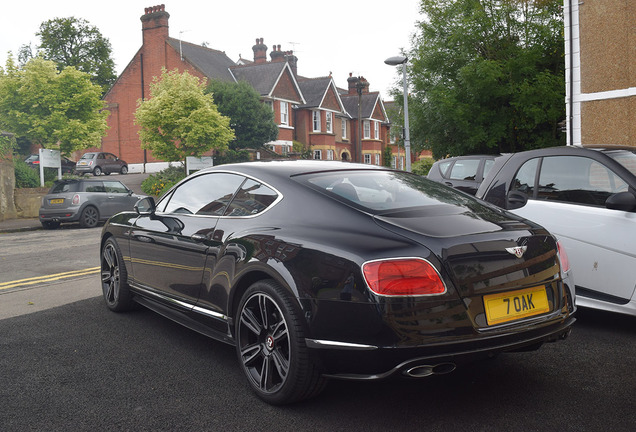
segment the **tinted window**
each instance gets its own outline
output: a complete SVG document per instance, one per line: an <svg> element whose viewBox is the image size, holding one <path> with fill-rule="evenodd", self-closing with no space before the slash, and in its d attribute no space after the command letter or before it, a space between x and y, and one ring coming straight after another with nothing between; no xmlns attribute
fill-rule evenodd
<svg viewBox="0 0 636 432"><path fill-rule="evenodd" d="M224 213L225 216L248 216L260 213L270 206L276 199L278 195L275 191L254 180L248 179L242 186Z"/></svg>
<svg viewBox="0 0 636 432"><path fill-rule="evenodd" d="M607 152L606 154L629 170L632 174L636 175L636 156L633 152L627 151L614 151L612 152Z"/></svg>
<svg viewBox="0 0 636 432"><path fill-rule="evenodd" d="M603 205L608 197L625 183L605 166L590 158L569 156L544 157L539 180L538 199L559 201L591 205Z"/></svg>
<svg viewBox="0 0 636 432"><path fill-rule="evenodd" d="M533 196L536 175L539 159L535 158L530 160L523 164L512 181L511 190L522 192L531 197Z"/></svg>
<svg viewBox="0 0 636 432"><path fill-rule="evenodd" d="M94 153L87 153L83 155L82 155L81 159L93 159L94 155Z"/></svg>
<svg viewBox="0 0 636 432"><path fill-rule="evenodd" d="M451 161L446 161L444 162L440 162L439 167L439 169L442 175L445 176L446 176L446 172L448 169L451 163Z"/></svg>
<svg viewBox="0 0 636 432"><path fill-rule="evenodd" d="M102 193L106 192L106 191L102 182L84 182L83 184L83 188L85 192L98 192Z"/></svg>
<svg viewBox="0 0 636 432"><path fill-rule="evenodd" d="M80 189L78 187L79 183L75 182L71 182L73 183L59 183L55 184L49 192L50 193L57 193L72 192L76 192Z"/></svg>
<svg viewBox="0 0 636 432"><path fill-rule="evenodd" d="M127 194L128 190L121 182L117 181L103 181L106 192L111 193L118 193Z"/></svg>
<svg viewBox="0 0 636 432"><path fill-rule="evenodd" d="M476 180L477 173L480 161L479 159L465 159L456 161L451 170L448 177L454 180Z"/></svg>
<svg viewBox="0 0 636 432"><path fill-rule="evenodd" d="M479 204L471 197L437 183L405 172L375 171L343 171L320 174L310 174L296 177L297 180L306 182L309 186L340 200L345 200L372 212L383 212L418 207L438 206L442 203L461 206Z"/></svg>
<svg viewBox="0 0 636 432"><path fill-rule="evenodd" d="M226 208L234 194L246 178L235 174L219 173L212 173L194 177L179 186L168 199L164 212L222 216Z"/></svg>

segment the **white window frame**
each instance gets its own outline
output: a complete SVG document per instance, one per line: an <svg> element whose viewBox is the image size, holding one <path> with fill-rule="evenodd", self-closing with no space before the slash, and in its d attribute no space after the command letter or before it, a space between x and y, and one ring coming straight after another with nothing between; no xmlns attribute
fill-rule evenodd
<svg viewBox="0 0 636 432"><path fill-rule="evenodd" d="M313 153L313 159L316 160L322 160L322 150L314 150Z"/></svg>
<svg viewBox="0 0 636 432"><path fill-rule="evenodd" d="M330 112L326 112L326 132L329 133L333 133L333 114Z"/></svg>
<svg viewBox="0 0 636 432"><path fill-rule="evenodd" d="M312 110L312 126L313 132L321 132L321 120L320 111L316 110Z"/></svg>
<svg viewBox="0 0 636 432"><path fill-rule="evenodd" d="M366 153L363 155L364 159L364 163L367 164L371 165L371 155L367 153Z"/></svg>
<svg viewBox="0 0 636 432"><path fill-rule="evenodd" d="M330 149L328 150L327 151L327 160L331 160L330 161L334 160L334 150Z"/></svg>
<svg viewBox="0 0 636 432"><path fill-rule="evenodd" d="M375 154L375 165L379 166L381 165L380 160L380 154Z"/></svg>
<svg viewBox="0 0 636 432"><path fill-rule="evenodd" d="M347 139L347 120L343 118L342 120L341 118L341 127L342 137L340 137L344 140Z"/></svg>
<svg viewBox="0 0 636 432"><path fill-rule="evenodd" d="M281 100L279 104L280 108L280 121L281 125L289 125L288 104L287 102L282 101Z"/></svg>
<svg viewBox="0 0 636 432"><path fill-rule="evenodd" d="M378 120L377 122L376 120L374 123L374 138L376 139L380 139L379 124Z"/></svg>
<svg viewBox="0 0 636 432"><path fill-rule="evenodd" d="M363 123L363 131L364 129L363 135L364 139L370 139L370 121L368 120L364 120Z"/></svg>

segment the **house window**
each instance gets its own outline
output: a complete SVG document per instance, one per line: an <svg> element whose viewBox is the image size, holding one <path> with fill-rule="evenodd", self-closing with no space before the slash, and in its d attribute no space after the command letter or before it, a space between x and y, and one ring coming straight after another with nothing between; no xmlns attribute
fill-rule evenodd
<svg viewBox="0 0 636 432"><path fill-rule="evenodd" d="M374 138L376 139L380 139L379 126L379 122L375 121L377 122L374 122Z"/></svg>
<svg viewBox="0 0 636 432"><path fill-rule="evenodd" d="M273 101L269 100L267 100L264 102L266 106L268 106L273 112L274 110L274 106Z"/></svg>
<svg viewBox="0 0 636 432"><path fill-rule="evenodd" d="M321 150L314 150L313 159L316 160L322 160L322 154Z"/></svg>
<svg viewBox="0 0 636 432"><path fill-rule="evenodd" d="M392 169L396 169L397 165L397 157L395 156L393 156L391 160L391 167Z"/></svg>
<svg viewBox="0 0 636 432"><path fill-rule="evenodd" d="M332 120L332 113L330 112L326 112L326 132L329 133L333 133Z"/></svg>
<svg viewBox="0 0 636 432"><path fill-rule="evenodd" d="M327 150L327 160L334 160L334 150Z"/></svg>
<svg viewBox="0 0 636 432"><path fill-rule="evenodd" d="M288 103L286 102L282 102L281 100L280 104L281 116L281 124L284 125L288 125L289 123L288 110Z"/></svg>
<svg viewBox="0 0 636 432"><path fill-rule="evenodd" d="M365 119L363 123L364 135L364 139L370 139L370 121L366 120Z"/></svg>
<svg viewBox="0 0 636 432"><path fill-rule="evenodd" d="M381 166L380 161L380 154L376 154L375 157L375 165Z"/></svg>
<svg viewBox="0 0 636 432"><path fill-rule="evenodd" d="M315 132L319 132L321 131L320 122L320 112L318 111L312 111L313 125L313 131Z"/></svg>
<svg viewBox="0 0 636 432"><path fill-rule="evenodd" d="M371 155L369 154L364 154L364 163L367 164L371 164Z"/></svg>
<svg viewBox="0 0 636 432"><path fill-rule="evenodd" d="M347 120L343 119L341 119L341 126L342 138L343 140L347 139Z"/></svg>

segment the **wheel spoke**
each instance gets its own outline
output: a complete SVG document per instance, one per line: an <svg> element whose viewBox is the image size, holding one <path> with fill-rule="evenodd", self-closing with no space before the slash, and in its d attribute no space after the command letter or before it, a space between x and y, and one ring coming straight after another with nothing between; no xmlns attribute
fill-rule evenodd
<svg viewBox="0 0 636 432"><path fill-rule="evenodd" d="M259 296L258 300L261 317L262 325L264 329L268 329L269 327L268 312L267 313L268 307L268 299L264 296Z"/></svg>
<svg viewBox="0 0 636 432"><path fill-rule="evenodd" d="M270 357L265 357L261 368L260 375L260 383L259 381L260 388L267 391L271 386L271 376L270 378L271 370L271 362Z"/></svg>
<svg viewBox="0 0 636 432"><path fill-rule="evenodd" d="M257 343L241 348L241 357L244 365L249 366L253 363L255 359L260 358L262 354L262 349L260 344Z"/></svg>
<svg viewBox="0 0 636 432"><path fill-rule="evenodd" d="M251 310L246 307L243 311L241 315L241 323L245 325L251 331L256 335L260 335L262 330L261 324Z"/></svg>
<svg viewBox="0 0 636 432"><path fill-rule="evenodd" d="M276 325L272 331L272 335L274 339L277 344L284 340L286 341L288 336L288 332L287 327L285 321L281 319Z"/></svg>
<svg viewBox="0 0 636 432"><path fill-rule="evenodd" d="M275 350L272 354L273 363L278 373L282 380L285 379L289 370L289 359L284 356L279 350Z"/></svg>

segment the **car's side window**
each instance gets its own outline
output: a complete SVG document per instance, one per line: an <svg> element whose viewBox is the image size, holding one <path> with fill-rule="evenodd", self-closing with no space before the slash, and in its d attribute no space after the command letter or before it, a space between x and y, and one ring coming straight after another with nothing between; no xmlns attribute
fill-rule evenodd
<svg viewBox="0 0 636 432"><path fill-rule="evenodd" d="M106 192L111 193L116 193L127 194L128 190L121 182L117 181L104 181L104 185Z"/></svg>
<svg viewBox="0 0 636 432"><path fill-rule="evenodd" d="M260 183L248 178L242 186L224 213L225 216L248 216L260 213L274 203L278 195L275 191Z"/></svg>
<svg viewBox="0 0 636 432"><path fill-rule="evenodd" d="M465 159L461 160L457 160L454 164L449 174L449 178L453 180L476 180L478 168L479 168L480 159Z"/></svg>
<svg viewBox="0 0 636 432"><path fill-rule="evenodd" d="M482 176L485 179L493 165L494 165L494 159L486 159L484 162L484 168Z"/></svg>
<svg viewBox="0 0 636 432"><path fill-rule="evenodd" d="M441 162L439 165L439 169L442 175L442 176L446 176L446 173L451 163L451 161L447 161L445 162Z"/></svg>
<svg viewBox="0 0 636 432"><path fill-rule="evenodd" d="M91 183L86 182L84 187L84 191L87 192L97 192L102 193L106 192L104 185L102 182L89 182Z"/></svg>
<svg viewBox="0 0 636 432"><path fill-rule="evenodd" d="M165 212L172 213L178 213L222 216L231 199L239 187L246 178L240 175L225 173L211 173L194 177L190 180L182 184L174 191L165 208Z"/></svg>
<svg viewBox="0 0 636 432"><path fill-rule="evenodd" d="M528 197L533 198L535 180L539 159L535 158L524 163L518 171L512 181L510 191L516 191L525 193Z"/></svg>
<svg viewBox="0 0 636 432"><path fill-rule="evenodd" d="M551 157L545 157L542 164L539 182L538 199L558 201L589 205L603 206L606 200L613 192L616 186L616 180L622 181L603 165L591 158L575 156L555 156Z"/></svg>

